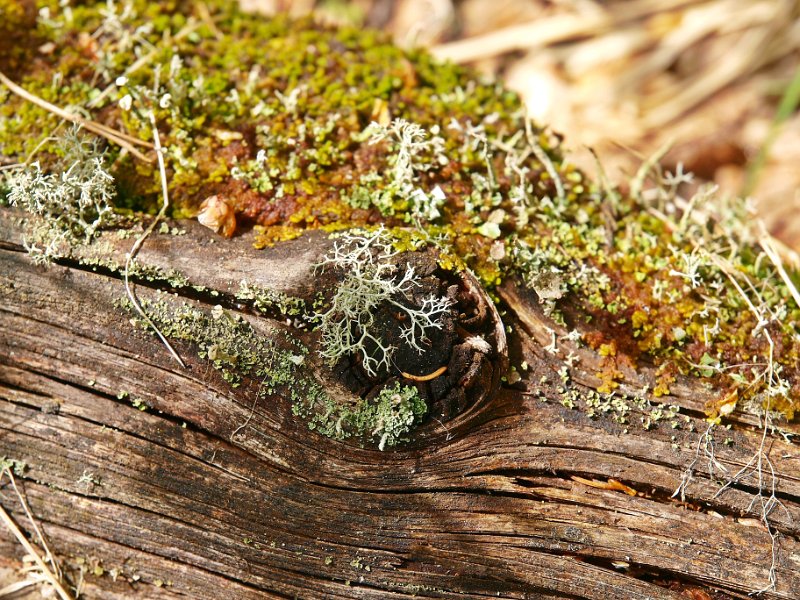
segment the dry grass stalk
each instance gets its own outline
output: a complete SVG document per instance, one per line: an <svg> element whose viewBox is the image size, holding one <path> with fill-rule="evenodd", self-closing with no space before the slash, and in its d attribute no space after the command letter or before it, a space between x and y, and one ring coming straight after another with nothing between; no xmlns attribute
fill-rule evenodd
<svg viewBox="0 0 800 600"><path fill-rule="evenodd" d="M61 600L73 600L73 596L69 593L62 583L63 576L57 563L49 549L41 531L36 524L24 498L17 486L13 472L7 466L0 471L0 480L7 475L25 513L32 525L41 545L44 550L43 554L28 540L5 509L0 505L0 520L19 542L34 562L36 568L30 572L35 575L34 579L13 584L0 591L0 597L13 593L37 583L46 583L52 586Z"/></svg>
<svg viewBox="0 0 800 600"><path fill-rule="evenodd" d="M130 267L133 260L144 242L154 229L156 225L165 215L169 206L169 199L165 165L163 155L163 149L160 142L160 137L154 115L151 110L149 115L155 144L155 148L159 167L162 192L162 207L143 234L136 239L131 249L127 254L124 272L124 284L128 298L137 312L152 329L165 347L182 368L187 368L184 362L163 334L143 309L136 296L129 279Z"/></svg>
<svg viewBox="0 0 800 600"><path fill-rule="evenodd" d="M611 7L608 11L599 5L589 7L588 3L583 5L583 10L574 14L557 13L531 22L499 29L486 34L437 46L431 50L438 58L460 62L469 62L510 52L523 49L539 48L578 38L608 33L624 24L659 12L676 9L688 4L697 3L690 0L635 0L622 3L621 7Z"/></svg>
<svg viewBox="0 0 800 600"><path fill-rule="evenodd" d="M152 145L144 141L96 122L85 119L48 102L29 92L8 78L4 73L0 72L0 82L7 86L11 92L32 103L63 119L76 124L120 146L142 161L151 162L149 158L135 148L136 145L146 148L152 148Z"/></svg>

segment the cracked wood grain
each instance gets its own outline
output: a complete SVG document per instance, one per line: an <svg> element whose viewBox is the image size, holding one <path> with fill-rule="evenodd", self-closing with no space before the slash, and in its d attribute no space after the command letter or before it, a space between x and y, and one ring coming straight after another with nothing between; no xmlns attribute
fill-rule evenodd
<svg viewBox="0 0 800 600"><path fill-rule="evenodd" d="M769 535L745 511L754 491L744 482L712 500L717 488L700 462L685 505L669 498L694 455L698 433L685 429L623 427L602 416L596 419L535 395L540 373L555 373L559 361L543 352L530 332L513 350L532 365L532 374L443 426L432 423L410 445L388 452L342 444L317 435L291 414L289 399L277 395L253 403L258 381L232 390L215 371L178 343L190 369L179 370L157 341L129 326L130 315L115 305L124 293L118 277L71 265L36 268L19 249L19 227L5 210L0 213L0 406L0 453L28 464L21 481L32 510L73 577L81 559L102 563L104 575L86 574L85 598L403 598L407 597L606 598L680 598L697 589L715 598L742 597L766 582L771 550ZM320 241L301 238L293 249L251 250L244 240L210 243L206 233L190 227L186 236L159 236L140 253L141 262L181 270L196 284L232 295L242 277L276 291L307 294L314 280L307 275ZM800 585L800 481L796 447L777 439L770 450L779 477L777 490L786 510L775 510L773 523L780 532L776 590L764 598L791 598ZM758 432L745 421L731 431L732 445L718 448L718 458L731 468L745 464L758 442ZM572 475L603 481L613 477L638 491L637 497L590 487L571 479ZM533 312L523 299L508 299L507 324L518 331ZM705 428L690 395L681 404L699 432ZM22 557L9 536L0 533L0 556ZM9 489L1 488L0 503L24 525ZM144 400L150 408L141 412L120 391ZM281 324L247 313L256 327ZM186 301L201 304L214 301L199 294ZM153 289L139 287L142 298L153 297Z"/></svg>

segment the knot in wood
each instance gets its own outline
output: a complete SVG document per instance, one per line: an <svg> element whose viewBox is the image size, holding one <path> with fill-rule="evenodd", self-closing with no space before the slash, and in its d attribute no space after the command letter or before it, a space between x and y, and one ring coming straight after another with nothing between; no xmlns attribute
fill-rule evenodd
<svg viewBox="0 0 800 600"><path fill-rule="evenodd" d="M350 353L339 358L333 368L336 377L351 393L368 400L377 396L381 390L398 382L402 385L415 387L428 406L426 420L444 423L494 394L507 367L507 350L504 328L494 304L473 275L466 271L456 272L439 267L436 250L397 253L391 256L390 276L397 282L412 272L414 277L388 301L380 302L371 314L369 335L364 336L363 323L349 322L351 336L364 340L363 352ZM412 319L431 305L433 299L438 299L447 306L437 317L436 325L418 329L412 341L410 332ZM336 273L334 280L327 283L334 290L349 273ZM391 348L391 359L381 362L377 358L387 348Z"/></svg>

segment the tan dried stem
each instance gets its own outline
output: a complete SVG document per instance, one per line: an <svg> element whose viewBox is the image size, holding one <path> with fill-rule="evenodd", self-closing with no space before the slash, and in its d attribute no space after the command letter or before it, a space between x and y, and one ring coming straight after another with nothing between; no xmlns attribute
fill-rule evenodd
<svg viewBox="0 0 800 600"><path fill-rule="evenodd" d="M161 146L159 134L154 115L151 110L149 115L155 144L155 148L159 167L163 202L159 212L142 235L136 239L131 249L127 254L124 273L124 282L127 295L136 311L152 329L165 347L182 368L187 368L184 362L163 334L147 314L139 302L129 279L130 267L133 260L144 242L154 229L157 223L164 217L169 206L169 199L165 165L163 157L163 150Z"/></svg>
<svg viewBox="0 0 800 600"><path fill-rule="evenodd" d="M31 544L4 508L0 505L0 520L14 536L32 558L44 580L51 585L62 600L73 600L73 596L65 589L60 579L60 574L53 558L48 549L46 549L47 559L44 559L37 548ZM22 496L16 486L14 475L7 467L0 471L0 477L8 475L27 516L32 522L32 517ZM34 529L44 544L43 538L38 528L34 524ZM53 570L47 563L48 559L53 566Z"/></svg>
<svg viewBox="0 0 800 600"><path fill-rule="evenodd" d="M154 147L149 143L106 126L71 113L36 96L15 83L0 71L0 81L13 93L26 100L67 121L77 124L94 133L125 149L140 160L151 163L150 159L134 147L138 146L150 149Z"/></svg>
<svg viewBox="0 0 800 600"><path fill-rule="evenodd" d="M553 15L527 23L511 26L467 39L432 47L433 54L441 59L462 63L495 56L518 50L547 46L568 40L603 33L623 24L660 12L677 8L697 2L697 0L634 0L624 3L624 10L613 12L605 10L584 11L576 14L561 14Z"/></svg>

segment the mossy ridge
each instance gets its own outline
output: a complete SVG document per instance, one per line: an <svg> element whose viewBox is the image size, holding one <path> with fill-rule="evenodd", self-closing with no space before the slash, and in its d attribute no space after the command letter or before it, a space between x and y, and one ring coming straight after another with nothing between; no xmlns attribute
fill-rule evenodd
<svg viewBox="0 0 800 600"><path fill-rule="evenodd" d="M303 369L309 349L295 338L276 328L269 336L259 334L245 318L218 306L208 311L163 297L156 300L143 300L142 304L148 315L166 337L189 343L200 359L208 360L227 383L236 389L246 380L258 383L257 397L263 399L280 392L290 398L293 414L303 416L310 428L332 438L342 440L354 437L361 440L374 440L381 450L407 440L407 436L427 411L427 406L414 386L402 386L396 381L380 390L373 399L356 398L348 406L331 398L320 383ZM131 320L142 329L151 331L147 323L135 317ZM133 307L126 298L119 303L132 313Z"/></svg>
<svg viewBox="0 0 800 600"><path fill-rule="evenodd" d="M295 339L275 330L275 340L258 334L244 318L217 305L209 313L183 302L177 302L160 299L156 301L144 301L143 306L152 320L167 338L189 342L194 345L200 358L208 359L232 387L238 387L245 377L262 382L260 394L270 395L289 383L301 382L313 387L313 383L306 378L298 377L296 367L304 362L308 349ZM143 329L150 330L148 324L135 317L133 322ZM132 311L132 305L126 299L121 305Z"/></svg>
<svg viewBox="0 0 800 600"><path fill-rule="evenodd" d="M800 404L798 310L789 287L744 226L749 216L736 206L706 210L706 224L695 223L695 201L677 207L678 174L663 180L666 196L653 200L638 192L625 196L591 182L563 160L558 138L526 123L518 97L495 84L475 82L463 68L437 64L423 51L404 53L375 33L352 29L328 30L307 21L245 17L222 1L209 3L214 25L193 18L190 3L167 2L152 4L136 0L124 20L103 3L60 8L54 1L39 4L50 12L37 22L37 38L55 48L38 55L20 81L31 92L60 105L84 106L111 90L93 109L93 118L148 140L152 135L143 111L119 109L119 100L132 93L154 111L167 152L174 216L192 215L205 196L223 194L242 218L262 225L261 245L288 239L309 228L341 229L382 223L396 227L413 223L425 238L449 249L443 255L453 267L469 266L489 288L517 275L536 291L551 316L571 328L592 330L584 340L607 357L603 389L613 390L617 380L616 357L644 358L661 366L655 394L666 395L676 373L697 374L719 391L719 405L735 395L755 408L778 409L790 418ZM364 134L371 120L386 126L399 118L420 126L440 146L438 154L422 152L418 158L431 163L414 174L413 184L426 195L439 187L445 199L437 216L426 220L412 214L412 199L384 191L393 183L384 174L397 164L397 144L388 139L375 144ZM0 149L16 160L27 157L57 126L55 117L10 95L0 108ZM118 207L153 209L158 201L157 167L109 152L119 191ZM118 91L110 85L144 54L149 57ZM57 145L44 142L38 154L57 156ZM118 30L103 25L111 19L121 24ZM583 310L561 314L569 304ZM163 85L151 93L157 75Z"/></svg>

